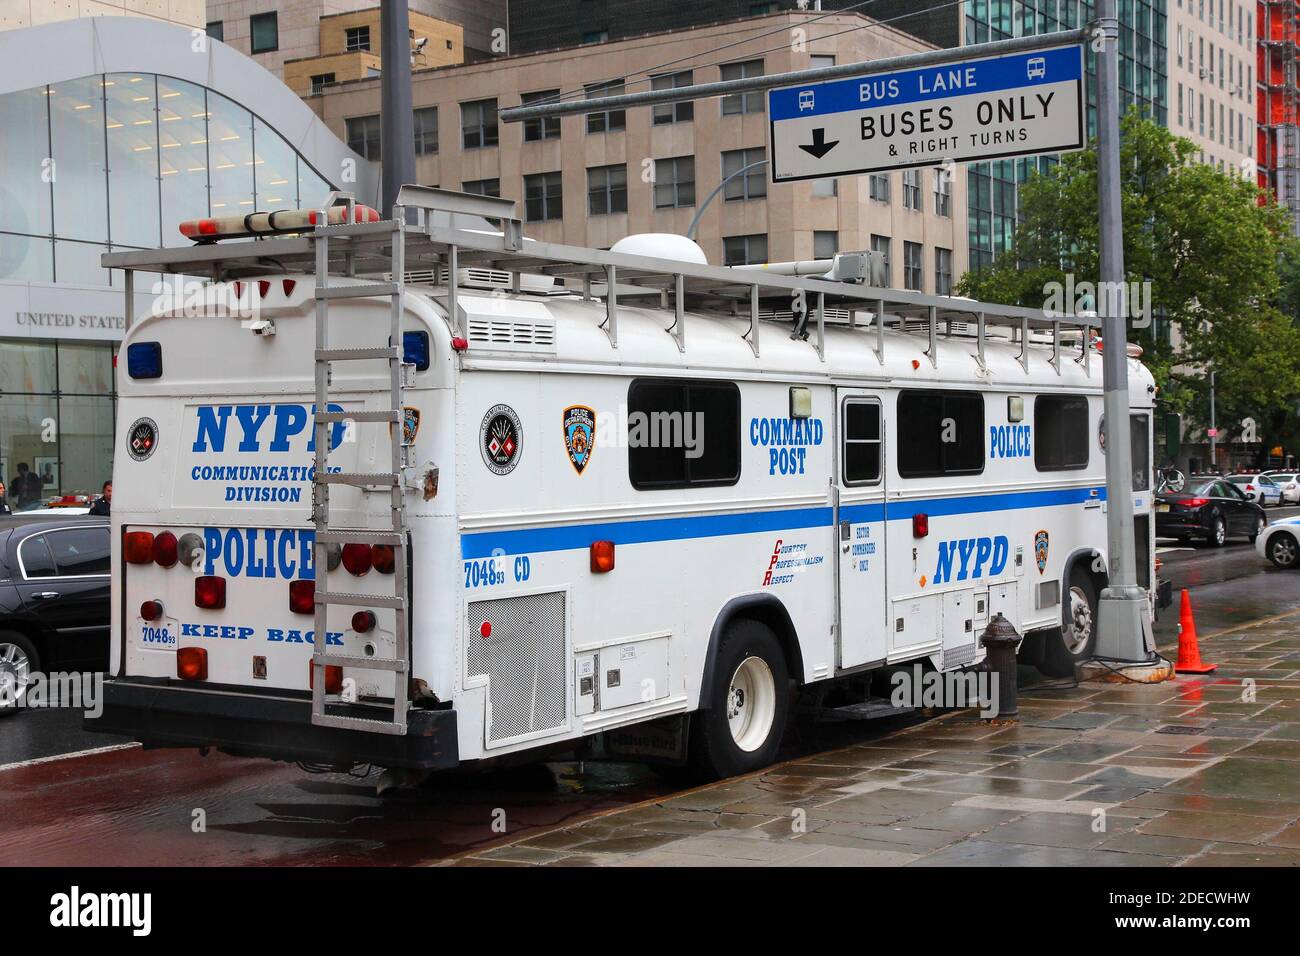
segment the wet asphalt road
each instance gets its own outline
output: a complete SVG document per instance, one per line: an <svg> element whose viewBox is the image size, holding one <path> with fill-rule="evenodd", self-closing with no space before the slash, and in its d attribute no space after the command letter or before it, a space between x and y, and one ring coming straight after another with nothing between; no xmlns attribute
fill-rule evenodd
<svg viewBox="0 0 1300 956"><path fill-rule="evenodd" d="M80 753L124 742L81 730L81 713L37 710L0 721L0 864L77 865L402 865L439 859L502 838L502 820L508 834L553 826L678 789L638 764L550 763L493 773L444 776L431 785L377 797L374 780L335 774L312 776L291 765L182 751L144 752L135 747ZM1300 574L1274 570L1243 541L1233 541L1221 549L1161 542L1162 576L1174 581L1175 605L1163 612L1155 631L1162 647L1177 641L1178 589L1190 589L1200 631L1207 632L1300 608ZM792 757L880 737L920 717L893 717L877 721L829 724L798 720L788 735L782 757ZM1268 509L1269 520L1300 512L1300 508Z"/></svg>

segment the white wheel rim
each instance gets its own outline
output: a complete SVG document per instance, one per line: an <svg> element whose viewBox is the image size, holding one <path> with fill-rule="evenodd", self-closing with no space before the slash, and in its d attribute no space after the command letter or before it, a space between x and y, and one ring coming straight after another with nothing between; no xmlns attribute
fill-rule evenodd
<svg viewBox="0 0 1300 956"><path fill-rule="evenodd" d="M1226 527L1222 519L1217 519L1214 528L1215 541L1220 544L1224 542L1226 538Z"/></svg>
<svg viewBox="0 0 1300 956"><path fill-rule="evenodd" d="M1273 556L1276 563L1288 567L1296 563L1297 555L1297 546L1295 541L1285 536L1281 536L1272 543Z"/></svg>
<svg viewBox="0 0 1300 956"><path fill-rule="evenodd" d="M1065 646L1072 655L1078 655L1086 648L1092 629L1092 609L1083 590L1077 587L1072 587L1069 592L1070 606L1070 624L1069 631L1065 636Z"/></svg>
<svg viewBox="0 0 1300 956"><path fill-rule="evenodd" d="M30 679L30 662L25 652L17 645L6 643L0 643L0 708L15 707L25 695Z"/></svg>
<svg viewBox="0 0 1300 956"><path fill-rule="evenodd" d="M730 731L737 747L746 752L756 751L767 741L775 718L776 700L775 682L770 668L762 658L750 656L741 662L732 677L726 699L727 717Z"/></svg>

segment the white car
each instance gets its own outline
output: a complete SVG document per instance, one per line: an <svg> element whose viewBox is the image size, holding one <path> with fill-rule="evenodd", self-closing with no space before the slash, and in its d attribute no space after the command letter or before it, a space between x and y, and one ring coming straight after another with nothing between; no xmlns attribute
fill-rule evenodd
<svg viewBox="0 0 1300 956"><path fill-rule="evenodd" d="M1265 475L1281 488L1281 503L1293 503L1300 504L1300 473L1292 472L1271 472Z"/></svg>
<svg viewBox="0 0 1300 956"><path fill-rule="evenodd" d="M1265 557L1277 567L1283 569L1292 569L1300 565L1300 515L1282 519L1269 525L1257 538L1255 544L1257 552L1261 557Z"/></svg>
<svg viewBox="0 0 1300 956"><path fill-rule="evenodd" d="M1227 480L1233 483L1245 494L1247 498L1257 503L1262 507L1266 507L1270 504L1281 507L1282 501L1281 488L1265 474L1235 474L1227 476Z"/></svg>

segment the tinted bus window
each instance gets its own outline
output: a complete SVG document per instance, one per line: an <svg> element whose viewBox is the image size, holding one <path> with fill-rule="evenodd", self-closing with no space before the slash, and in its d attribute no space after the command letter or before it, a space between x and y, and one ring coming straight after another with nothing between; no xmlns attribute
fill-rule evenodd
<svg viewBox="0 0 1300 956"><path fill-rule="evenodd" d="M898 470L900 477L922 477L953 474L974 474L982 472L984 467L984 403L982 394L956 391L905 391L899 394L897 409Z"/></svg>
<svg viewBox="0 0 1300 956"><path fill-rule="evenodd" d="M740 476L740 393L734 383L660 380L638 380L630 384L628 398L628 442L629 478L636 489L652 489L735 484Z"/></svg>
<svg viewBox="0 0 1300 956"><path fill-rule="evenodd" d="M1038 396L1034 402L1034 458L1037 469L1041 471L1075 470L1085 468L1089 461L1089 445L1092 433L1088 427L1088 400L1080 396Z"/></svg>

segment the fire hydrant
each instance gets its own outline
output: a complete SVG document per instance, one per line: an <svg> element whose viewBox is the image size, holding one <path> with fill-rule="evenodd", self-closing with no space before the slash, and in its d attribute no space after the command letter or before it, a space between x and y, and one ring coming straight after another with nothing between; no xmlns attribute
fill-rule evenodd
<svg viewBox="0 0 1300 956"><path fill-rule="evenodd" d="M1014 718L1018 716L1017 681L1017 648L1020 638L1015 629L1002 614L998 613L992 619L981 636L980 642L987 650L985 666L987 672L998 677L998 718Z"/></svg>

